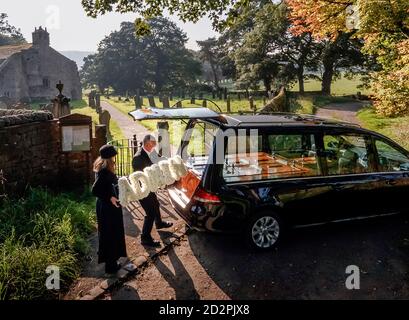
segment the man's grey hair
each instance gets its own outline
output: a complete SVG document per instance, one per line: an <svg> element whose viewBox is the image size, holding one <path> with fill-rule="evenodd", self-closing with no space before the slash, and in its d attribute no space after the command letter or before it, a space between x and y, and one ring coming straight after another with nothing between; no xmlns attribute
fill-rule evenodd
<svg viewBox="0 0 409 320"><path fill-rule="evenodd" d="M153 141L151 142L156 142L156 138L153 135L149 134L145 136L143 140L143 145L148 144L146 143Z"/></svg>

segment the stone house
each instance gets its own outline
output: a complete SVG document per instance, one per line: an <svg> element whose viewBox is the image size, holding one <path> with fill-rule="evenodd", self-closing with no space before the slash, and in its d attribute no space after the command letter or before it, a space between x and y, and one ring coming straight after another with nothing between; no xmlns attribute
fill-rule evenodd
<svg viewBox="0 0 409 320"><path fill-rule="evenodd" d="M46 29L40 28L36 28L32 35L33 40L32 44L27 44L0 46L0 97L6 97L15 102L20 101L24 102L43 101L49 100L56 96L57 92L55 86L61 80L64 85L64 94L73 100L81 99L82 95L82 91L78 69L76 63L50 47L50 36Z"/></svg>

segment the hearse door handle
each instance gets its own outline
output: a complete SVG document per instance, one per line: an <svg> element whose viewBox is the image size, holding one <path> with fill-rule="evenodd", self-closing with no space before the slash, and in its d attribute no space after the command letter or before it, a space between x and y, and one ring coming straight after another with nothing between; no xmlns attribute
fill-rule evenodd
<svg viewBox="0 0 409 320"><path fill-rule="evenodd" d="M342 184L336 184L332 185L333 190L338 191L340 191L346 188L346 185Z"/></svg>
<svg viewBox="0 0 409 320"><path fill-rule="evenodd" d="M390 179L386 181L386 184L392 186L396 185L398 182L397 181L393 179Z"/></svg>

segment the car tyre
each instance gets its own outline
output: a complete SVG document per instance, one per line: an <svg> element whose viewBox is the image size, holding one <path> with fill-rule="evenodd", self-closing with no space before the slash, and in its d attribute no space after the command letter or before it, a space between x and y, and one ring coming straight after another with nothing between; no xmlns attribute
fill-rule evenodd
<svg viewBox="0 0 409 320"><path fill-rule="evenodd" d="M264 211L257 214L250 218L246 226L245 231L245 239L247 244L251 249L259 251L266 251L275 248L282 238L284 227L282 220L276 213Z"/></svg>

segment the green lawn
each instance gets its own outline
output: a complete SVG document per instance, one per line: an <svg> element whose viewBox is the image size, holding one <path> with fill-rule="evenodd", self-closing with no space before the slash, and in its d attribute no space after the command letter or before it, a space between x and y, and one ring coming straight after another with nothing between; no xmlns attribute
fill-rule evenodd
<svg viewBox="0 0 409 320"><path fill-rule="evenodd" d="M362 122L364 127L382 134L389 137L404 147L409 150L409 116L392 118L387 118L376 114L373 107L367 107L358 112L358 118Z"/></svg>
<svg viewBox="0 0 409 320"><path fill-rule="evenodd" d="M348 79L341 75L341 78L336 80L332 83L331 90L332 95L348 95L357 94L358 91L365 95L372 93L369 89L359 89L356 87L362 84L359 76L357 76L352 79ZM312 80L305 80L305 91L321 91L321 81L310 79ZM298 92L299 88L298 83L296 83L292 86L291 91Z"/></svg>

